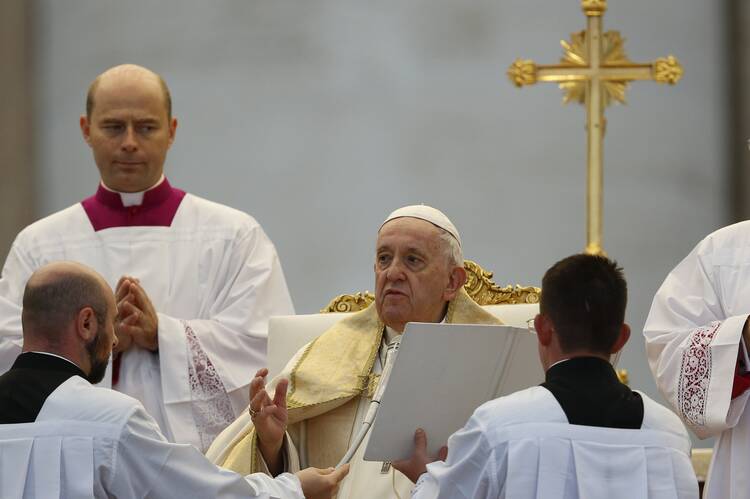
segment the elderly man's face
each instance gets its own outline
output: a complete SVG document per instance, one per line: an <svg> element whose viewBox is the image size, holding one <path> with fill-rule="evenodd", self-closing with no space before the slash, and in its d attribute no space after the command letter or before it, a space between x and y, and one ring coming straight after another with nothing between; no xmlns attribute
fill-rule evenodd
<svg viewBox="0 0 750 499"><path fill-rule="evenodd" d="M94 107L91 117L81 116L81 128L84 138L91 148L103 182L109 188L123 192L136 192L145 190L153 186L162 174L167 152L173 141L176 128L176 120L168 118L165 98L157 79L151 76L134 72L130 73L104 76L94 94Z"/></svg>
<svg viewBox="0 0 750 499"><path fill-rule="evenodd" d="M458 283L457 279L465 275L456 276L455 266L449 263L446 243L441 239L439 230L430 223L416 218L403 217L395 219L385 224L379 232L376 247L375 276L375 302L379 316L384 323L397 331L402 331L406 322L439 322L445 312L446 302L453 299L463 282Z"/></svg>

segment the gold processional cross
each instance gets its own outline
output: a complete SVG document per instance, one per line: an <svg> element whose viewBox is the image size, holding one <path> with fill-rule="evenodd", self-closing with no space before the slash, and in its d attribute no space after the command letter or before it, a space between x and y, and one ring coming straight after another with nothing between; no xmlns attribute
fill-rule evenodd
<svg viewBox="0 0 750 499"><path fill-rule="evenodd" d="M517 59L510 67L507 74L512 82L519 87L540 82L556 82L565 93L563 103L576 101L586 106L586 126L588 138L587 171L587 244L585 251L590 254L604 254L602 246L602 143L606 125L604 109L615 101L625 104L625 92L631 80L654 80L659 83L675 84L682 77L683 69L674 56L656 59L653 63L638 64L629 60L624 50L624 40L618 31L602 32L602 18L607 6L607 0L581 0L582 9L587 18L587 30L571 34L571 42L561 41L564 53L559 65L538 65L530 60Z"/></svg>

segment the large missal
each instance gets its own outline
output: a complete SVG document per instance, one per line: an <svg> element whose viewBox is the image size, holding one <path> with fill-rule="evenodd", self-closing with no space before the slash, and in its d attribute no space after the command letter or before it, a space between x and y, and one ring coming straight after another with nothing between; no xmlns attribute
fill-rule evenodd
<svg viewBox="0 0 750 499"><path fill-rule="evenodd" d="M372 428L364 459L371 461L390 461L409 458L413 451L413 435L418 426L426 431L428 443L428 455L436 455L450 435L462 427L477 407L489 400L541 383L545 377L539 358L536 335L527 329L509 326L420 323L408 323Z"/></svg>

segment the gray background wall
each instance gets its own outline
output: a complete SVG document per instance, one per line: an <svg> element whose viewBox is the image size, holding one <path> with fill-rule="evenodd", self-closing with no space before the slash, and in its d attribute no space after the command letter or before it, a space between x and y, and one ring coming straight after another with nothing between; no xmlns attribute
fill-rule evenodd
<svg viewBox="0 0 750 499"><path fill-rule="evenodd" d="M466 256L494 271L497 283L539 284L543 271L559 258L581 250L584 244L585 139L583 108L561 105L561 91L549 84L518 90L507 81L504 70L519 55L543 63L554 63L560 56L559 40L586 26L577 0L299 1L142 1L37 0L34 4L34 137L40 189L37 216L46 215L90 195L97 185L96 169L76 125L89 81L106 68L126 61L141 64L160 72L170 85L180 126L166 169L172 183L196 194L245 210L258 218L277 246L298 313L314 312L337 293L373 288L372 259L375 231L388 212L401 205L424 202L442 208L462 231ZM605 249L624 266L630 287L629 321L635 333L620 362L631 374L631 385L656 396L640 334L653 295L667 273L703 235L729 222L725 57L722 13L713 3L699 0L611 0L604 27L622 30L630 58L643 62L674 52L686 68L686 77L675 88L637 82L628 93L629 106L609 108L605 150Z"/></svg>

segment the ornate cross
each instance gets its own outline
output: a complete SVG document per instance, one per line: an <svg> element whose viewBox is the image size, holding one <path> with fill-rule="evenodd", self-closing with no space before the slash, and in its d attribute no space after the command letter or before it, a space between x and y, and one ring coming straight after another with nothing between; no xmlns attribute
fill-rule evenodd
<svg viewBox="0 0 750 499"><path fill-rule="evenodd" d="M624 50L624 40L618 31L602 32L602 18L607 6L607 0L581 0L582 9L587 18L587 29L571 35L571 42L560 41L564 52L559 65L537 65L532 60L517 59L510 67L507 74L513 83L519 87L540 82L556 82L565 93L563 97L563 103L576 101L586 106L586 126L588 138L587 165L587 244L585 251L591 254L603 254L602 241L602 142L606 124L604 109L615 101L625 104L625 92L631 80L654 80L659 83L675 84L682 77L683 69L674 56L656 59L653 63L638 64L629 60Z"/></svg>

